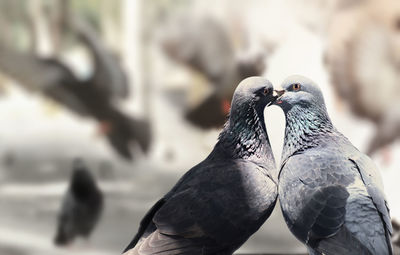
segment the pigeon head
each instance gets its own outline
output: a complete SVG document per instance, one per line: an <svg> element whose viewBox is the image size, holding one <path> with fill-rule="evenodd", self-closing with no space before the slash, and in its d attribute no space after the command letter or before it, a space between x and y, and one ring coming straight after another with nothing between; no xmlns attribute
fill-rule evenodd
<svg viewBox="0 0 400 255"><path fill-rule="evenodd" d="M264 108L273 103L278 96L273 90L273 86L267 79L260 77L249 77L242 81L236 89L232 100L229 118L224 127L224 130L220 133L219 140L210 157L214 157L218 155L231 158L243 158L255 161L259 164L269 164L267 168L274 169L275 165L264 121Z"/></svg>
<svg viewBox="0 0 400 255"><path fill-rule="evenodd" d="M97 188L94 178L86 167L82 159L76 159L73 163L73 172L72 174L70 186L71 190L75 196L75 197L84 199L85 198L90 197L90 196Z"/></svg>
<svg viewBox="0 0 400 255"><path fill-rule="evenodd" d="M327 112L321 89L312 81L305 77L296 75L286 78L280 88L275 91L279 96L274 103L282 108L285 114L286 119L285 138L282 156L282 163L290 156L299 151L309 148L320 146L327 142L329 137L335 136L336 132L334 127L331 122Z"/></svg>
<svg viewBox="0 0 400 255"><path fill-rule="evenodd" d="M232 106L230 114L231 118L242 117L243 113L245 113L244 109L250 107L254 109L258 113L263 112L264 108L268 105L272 104L278 96L274 91L271 82L266 79L262 77L254 76L245 79L239 84L234 93L232 101Z"/></svg>
<svg viewBox="0 0 400 255"><path fill-rule="evenodd" d="M318 85L311 80L305 77L297 75L293 75L284 80L281 86L283 88L274 91L280 96L275 102L275 104L280 106L285 112L288 111L293 107L310 108L316 107L326 111L325 103L323 97L322 93Z"/></svg>

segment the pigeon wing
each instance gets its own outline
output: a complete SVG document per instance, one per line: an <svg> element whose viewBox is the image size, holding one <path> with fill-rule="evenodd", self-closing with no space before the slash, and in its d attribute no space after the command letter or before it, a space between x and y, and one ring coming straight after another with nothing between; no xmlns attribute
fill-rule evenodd
<svg viewBox="0 0 400 255"><path fill-rule="evenodd" d="M156 229L147 237L141 240L129 254L140 254L132 251L140 251L144 254L154 253L161 254L218 254L223 251L233 251L246 240L242 237L247 237L256 230L266 219L274 207L276 199L276 187L273 182L267 183L259 176L247 176L243 180L243 172L253 172L258 170L253 169L246 171L241 169L242 165L222 163L209 165L201 164L194 168L198 171L189 171L171 192L167 194L165 203L156 211L152 219ZM252 226L248 225L249 219L261 222ZM249 183L259 182L255 184L260 190L256 190L253 186L249 187ZM254 207L259 208L260 212L254 216ZM272 194L269 198L256 194ZM267 204L265 208L260 208L262 204ZM254 195L250 194L250 190L254 191Z"/></svg>
<svg viewBox="0 0 400 255"><path fill-rule="evenodd" d="M344 159L340 156L334 155L330 152L319 151L315 153L294 155L290 158L283 167L285 172L291 174L290 179L295 181L290 194L297 194L291 199L283 199L294 202L290 205L283 205L285 217L289 226L297 237L311 247L325 254L329 254L333 250L342 254L371 254L370 247L367 248L362 235L366 234L366 238L370 238L376 232L373 228L371 231L361 232L365 230L356 228L365 228L365 222L369 220L369 217L376 219L377 214L368 196L354 196L350 187L359 178L350 161ZM299 203L303 204L299 207L292 206ZM365 211L365 215L361 215ZM371 228L374 226L367 226Z"/></svg>
<svg viewBox="0 0 400 255"><path fill-rule="evenodd" d="M373 203L381 218L382 223L385 229L385 233L387 245L389 247L390 253L393 253L390 239L393 232L389 211L388 205L385 198L383 190L383 185L382 180L377 168L370 158L363 154L359 152L353 154L349 159L354 165L358 171L367 190L369 196Z"/></svg>

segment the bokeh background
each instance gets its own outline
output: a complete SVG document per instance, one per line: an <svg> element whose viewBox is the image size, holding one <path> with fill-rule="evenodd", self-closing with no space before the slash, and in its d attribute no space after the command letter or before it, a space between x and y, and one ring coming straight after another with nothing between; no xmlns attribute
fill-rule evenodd
<svg viewBox="0 0 400 255"><path fill-rule="evenodd" d="M310 77L322 87L329 112L334 124L362 151L369 153L381 170L392 217L400 219L399 183L400 177L400 51L400 2L396 0L176 0L0 0L0 254L11 255L38 254L119 254L136 233L141 218L154 202L172 187L183 173L207 156L214 144L225 118L234 89L242 78L254 75L265 76L278 86L287 75L298 74ZM75 158L83 159L106 196L103 215L89 240L78 240L67 247L57 247L53 244L58 212L72 172L72 163ZM304 247L288 232L278 206L270 219L238 252L292 253L305 251ZM284 117L279 108L273 106L266 109L266 123L278 165L283 141Z"/></svg>

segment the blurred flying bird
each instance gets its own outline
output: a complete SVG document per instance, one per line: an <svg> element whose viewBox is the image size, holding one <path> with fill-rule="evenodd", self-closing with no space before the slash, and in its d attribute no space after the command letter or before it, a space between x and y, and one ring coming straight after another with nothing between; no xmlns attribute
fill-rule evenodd
<svg viewBox="0 0 400 255"><path fill-rule="evenodd" d="M122 112L116 105L114 101L127 96L129 91L126 75L121 67L107 49L101 44L99 39L88 25L84 23L76 23L73 29L82 42L93 55L94 65L94 72L92 76L85 80L78 79L67 66L55 58L44 58L32 54L20 52L0 45L0 71L15 79L25 88L34 92L39 92L79 115L92 118L99 122L100 131L107 136L109 142L120 155L129 159L133 157L129 146L131 142L136 141L144 151L148 150L151 138L149 123L144 120L131 117Z"/></svg>
<svg viewBox="0 0 400 255"><path fill-rule="evenodd" d="M243 244L267 219L275 206L277 194L275 164L264 122L264 108L276 98L273 94L273 88L269 81L260 77L251 77L241 82L235 91L230 112L230 116L225 125L213 150L206 159L188 171L169 192L152 207L142 220L137 234L125 250L126 254L231 254Z"/></svg>
<svg viewBox="0 0 400 255"><path fill-rule="evenodd" d="M285 220L292 233L307 246L310 254L327 254L393 254L391 242L392 226L386 201L384 196L381 178L377 168L369 157L357 150L333 125L328 115L320 88L310 80L301 76L291 76L284 81L282 86L283 90L277 91L281 95L275 102L282 108L286 116L286 125L281 168L279 175L279 199Z"/></svg>
<svg viewBox="0 0 400 255"><path fill-rule="evenodd" d="M95 181L95 180L81 160L75 160L73 167L73 171L69 187L62 203L61 211L59 215L57 232L54 241L56 245L67 245L74 241L75 238L80 236L86 238L88 238L95 227L101 214L103 207L103 196Z"/></svg>
<svg viewBox="0 0 400 255"><path fill-rule="evenodd" d="M345 8L336 15L331 23L330 34L325 59L335 89L339 98L344 100L355 114L373 121L376 127L375 133L370 142L367 151L369 155L394 141L400 137L400 8L400 2L396 0L384 0L382 1L366 1L351 8Z"/></svg>
<svg viewBox="0 0 400 255"><path fill-rule="evenodd" d="M265 68L264 59L266 55L265 52L256 52L239 54L235 47L235 43L227 28L219 21L210 17L205 17L195 18L191 17L190 19L182 19L178 25L166 30L166 35L161 42L164 51L171 59L188 67L204 76L208 82L212 85L211 92L204 96L193 105L193 101L185 114L185 118L190 122L201 128L206 128L221 127L225 121L225 116L229 112L230 104L236 85L246 77L255 76L262 74Z"/></svg>

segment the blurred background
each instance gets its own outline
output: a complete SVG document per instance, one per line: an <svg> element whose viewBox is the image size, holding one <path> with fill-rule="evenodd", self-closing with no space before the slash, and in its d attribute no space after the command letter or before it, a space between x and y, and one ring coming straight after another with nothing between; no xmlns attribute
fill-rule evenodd
<svg viewBox="0 0 400 255"><path fill-rule="evenodd" d="M229 109L234 89L243 78L255 75L265 76L278 86L287 75L298 74L310 77L322 87L329 112L334 123L360 150L369 154L381 170L392 217L400 220L400 203L398 199L400 175L400 6L399 0L201 0L13 0L0 0L0 164L0 255L45 254L119 254L136 233L140 220L155 201L168 191L183 173L206 157L215 143ZM97 225L87 240L79 238L65 246L56 246L53 241L58 230L57 225L67 192L77 157L91 175L103 195L103 208ZM278 206L267 222L238 252L290 253L305 252L305 248L288 232ZM284 117L280 109L273 106L266 109L266 124L278 165L283 141ZM398 233L393 240L400 243Z"/></svg>

